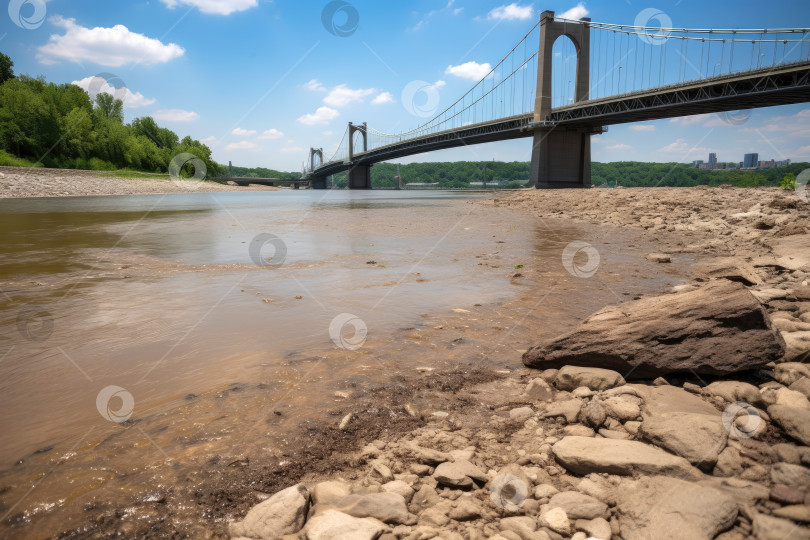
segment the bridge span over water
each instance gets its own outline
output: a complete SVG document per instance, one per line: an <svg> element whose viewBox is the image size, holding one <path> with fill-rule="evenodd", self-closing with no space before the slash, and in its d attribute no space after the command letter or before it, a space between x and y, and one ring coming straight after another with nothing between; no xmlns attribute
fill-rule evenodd
<svg viewBox="0 0 810 540"><path fill-rule="evenodd" d="M590 187L590 137L604 132L609 125L707 113L716 113L810 101L810 28L766 29L693 29L634 26L555 18L553 11L545 11L532 29L484 77L454 103L409 132L388 134L367 125L349 123L334 154L325 161L322 149L311 148L301 176L317 189L326 189L328 176L348 170L350 190L371 188L370 166L378 162L431 151L475 144L521 138L532 138L530 185L541 188ZM569 39L576 54L569 86L560 74L554 81L552 67L556 41ZM734 124L733 114L727 120Z"/></svg>

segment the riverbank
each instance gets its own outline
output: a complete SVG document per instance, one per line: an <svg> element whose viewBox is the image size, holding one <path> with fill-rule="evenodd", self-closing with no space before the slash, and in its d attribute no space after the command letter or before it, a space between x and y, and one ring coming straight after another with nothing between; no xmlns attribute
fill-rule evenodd
<svg viewBox="0 0 810 540"><path fill-rule="evenodd" d="M527 351L515 340L514 362L521 357L527 369L493 371L491 381L472 380L425 408L402 407L418 426L407 432L383 433L356 452L342 456L349 466L327 473L299 474L283 488L256 494L259 503L229 526L232 537L267 538L387 538L464 540L712 538L774 540L810 538L810 370L806 364L810 350L810 207L793 193L772 189L697 188L518 192L477 203L533 213L542 222L552 217L640 232L657 247L646 256L662 270L686 257L696 257L690 280L665 294L643 295L602 310L557 337L537 339ZM561 263L583 280L599 276L600 249L581 241L567 260L563 249ZM349 414L335 421L334 431L351 430L356 416ZM599 367L630 361L624 372Z"/></svg>
<svg viewBox="0 0 810 540"><path fill-rule="evenodd" d="M287 188L257 185L243 186L221 184L211 181L173 181L169 179L147 178L122 178L111 176L109 172L61 169L14 167L1 166L0 171L0 198L19 198L116 195L209 192L273 191Z"/></svg>

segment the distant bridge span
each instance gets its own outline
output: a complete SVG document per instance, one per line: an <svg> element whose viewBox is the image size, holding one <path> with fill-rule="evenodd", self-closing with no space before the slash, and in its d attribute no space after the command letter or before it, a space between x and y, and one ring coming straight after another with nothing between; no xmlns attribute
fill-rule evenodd
<svg viewBox="0 0 810 540"><path fill-rule="evenodd" d="M324 163L322 149L312 149L302 177L309 180L314 188L325 188L327 176L349 170L349 189L370 189L370 167L377 162L443 149L527 137L533 137L530 184L539 187L590 187L590 136L604 132L609 125L810 101L810 29L704 30L641 27L555 19L553 12L545 11L533 29L488 74L455 103L414 130L398 134L385 134L367 126L350 123L335 154ZM552 62L554 42L563 35L571 39L576 49L576 75L569 103L552 107ZM539 26L539 50L531 50L525 45ZM591 29L600 30L593 54L591 48ZM690 59L690 53L700 50L700 69ZM610 36L614 45L613 57L602 49L609 49ZM667 59L668 51L674 49L676 62ZM591 56L596 57L597 69L592 71ZM700 75L689 78L691 70ZM354 150L359 142L363 150Z"/></svg>

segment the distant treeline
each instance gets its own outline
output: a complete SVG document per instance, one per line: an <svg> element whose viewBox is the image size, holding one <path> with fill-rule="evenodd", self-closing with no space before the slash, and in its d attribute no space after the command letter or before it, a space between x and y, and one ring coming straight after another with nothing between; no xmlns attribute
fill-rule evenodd
<svg viewBox="0 0 810 540"><path fill-rule="evenodd" d="M252 168L233 166L230 167L230 172L227 172L228 167L224 168L223 175L238 177L263 178L275 178L283 180L291 180L300 179L302 173L283 172L271 169L260 167Z"/></svg>
<svg viewBox="0 0 810 540"><path fill-rule="evenodd" d="M592 185L601 185L635 187L716 185L727 184L738 186L778 186L786 174L791 173L797 176L803 170L810 167L810 163L795 163L788 166L756 170L716 170L698 169L688 165L675 163L623 162L602 163L592 162ZM450 162L416 163L398 166L403 183L439 183L438 188L468 188L471 182L498 182L500 188L515 188L524 186L529 179L530 163L526 162ZM371 168L372 186L379 188L396 187L397 164L379 163ZM347 177L345 172L334 176L335 185L342 187L346 185Z"/></svg>
<svg viewBox="0 0 810 540"><path fill-rule="evenodd" d="M92 100L86 91L76 85L47 83L43 77L14 76L11 58L0 52L0 165L41 166L60 168L104 170L129 169L152 172L167 172L169 164L176 155L183 153L194 154L205 162L209 176L221 174L221 167L211 159L211 150L205 145L188 137L181 139L173 131L161 127L150 117L135 118L130 124L124 124L123 103L109 94L100 93Z"/></svg>

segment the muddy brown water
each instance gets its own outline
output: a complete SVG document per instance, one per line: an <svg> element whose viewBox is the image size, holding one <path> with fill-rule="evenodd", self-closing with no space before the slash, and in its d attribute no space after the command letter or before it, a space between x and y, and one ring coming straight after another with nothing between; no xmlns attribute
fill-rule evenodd
<svg viewBox="0 0 810 540"><path fill-rule="evenodd" d="M0 533L5 537L77 536L130 531L122 523L168 521L179 536L225 527L229 508L213 509L193 498L195 483L215 466L273 461L280 467L295 450L293 434L336 424L357 399L384 395L403 377L432 377L426 368L520 370L520 353L536 340L559 334L598 308L678 283L691 261L678 257L672 265L657 265L642 258L656 246L633 233L531 217L522 212L480 206L474 201L489 194L445 192L286 191L0 200L0 286L0 403L2 410L0 457ZM592 277L576 276L589 270L586 251L575 255L572 274L561 261L564 249L573 241L588 242L599 255L599 267ZM92 512L101 506L109 510L104 521Z"/></svg>

